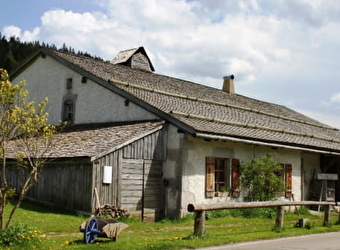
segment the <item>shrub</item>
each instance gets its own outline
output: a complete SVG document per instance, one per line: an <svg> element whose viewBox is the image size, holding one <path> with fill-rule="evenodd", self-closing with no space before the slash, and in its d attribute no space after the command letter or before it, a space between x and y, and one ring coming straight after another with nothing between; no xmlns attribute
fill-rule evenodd
<svg viewBox="0 0 340 250"><path fill-rule="evenodd" d="M207 211L206 214L206 219L215 218L222 218L230 216L234 217L253 218L274 218L276 213L276 209L271 207L272 208L257 208L239 209L221 210Z"/></svg>
<svg viewBox="0 0 340 250"><path fill-rule="evenodd" d="M245 196L249 201L267 201L274 200L283 193L284 189L284 184L282 176L280 176L280 172L282 172L282 167L280 164L273 162L271 155L266 155L262 158L254 158L251 162L243 164L241 167L241 179L242 187L244 188Z"/></svg>
<svg viewBox="0 0 340 250"><path fill-rule="evenodd" d="M301 208L300 206L296 212L297 213L302 215L306 215L310 214L310 212L308 208L303 206L301 206Z"/></svg>
<svg viewBox="0 0 340 250"><path fill-rule="evenodd" d="M275 208L250 208L246 209L235 209L230 211L230 214L234 217L254 218L271 218L275 217L276 212Z"/></svg>
<svg viewBox="0 0 340 250"><path fill-rule="evenodd" d="M206 214L206 219L215 218L223 218L231 215L231 211L229 210L214 210L212 211L207 211Z"/></svg>
<svg viewBox="0 0 340 250"><path fill-rule="evenodd" d="M31 228L24 224L16 224L18 225L13 225L3 230L0 230L0 247L13 247L17 246L24 247L34 248L38 247L41 243L41 241L39 237L40 232Z"/></svg>

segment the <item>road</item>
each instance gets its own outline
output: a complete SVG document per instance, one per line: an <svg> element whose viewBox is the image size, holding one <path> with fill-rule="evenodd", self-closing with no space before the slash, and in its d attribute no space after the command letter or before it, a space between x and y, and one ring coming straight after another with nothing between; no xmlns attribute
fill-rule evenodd
<svg viewBox="0 0 340 250"><path fill-rule="evenodd" d="M230 250L228 249L237 250L289 250L287 249L294 250L340 250L340 232L335 232L333 233L315 234L303 236L283 238L270 240L265 240L232 244L217 247L203 248L199 250Z"/></svg>

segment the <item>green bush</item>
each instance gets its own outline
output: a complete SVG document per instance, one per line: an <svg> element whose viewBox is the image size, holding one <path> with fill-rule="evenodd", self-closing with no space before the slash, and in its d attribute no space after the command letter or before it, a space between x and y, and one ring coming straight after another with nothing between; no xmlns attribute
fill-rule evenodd
<svg viewBox="0 0 340 250"><path fill-rule="evenodd" d="M211 211L207 211L206 214L206 219L215 218L223 218L229 216L230 216L231 213L230 210L215 210Z"/></svg>
<svg viewBox="0 0 340 250"><path fill-rule="evenodd" d="M241 185L244 190L245 194L246 200L251 201L269 201L274 200L284 192L284 182L282 176L283 167L279 164L273 161L271 155L266 155L261 158L254 158L250 162L242 164L241 169Z"/></svg>
<svg viewBox="0 0 340 250"><path fill-rule="evenodd" d="M276 212L275 208L248 208L246 209L239 209L231 210L230 214L234 217L253 218L271 218L275 217Z"/></svg>
<svg viewBox="0 0 340 250"><path fill-rule="evenodd" d="M6 229L2 230L0 230L0 247L17 247L15 246L35 248L39 246L41 243L41 241L39 237L40 232L31 228L24 224L16 224L18 225L13 225Z"/></svg>
<svg viewBox="0 0 340 250"><path fill-rule="evenodd" d="M226 217L231 216L235 218L239 217L248 218L274 218L276 214L276 209L274 208L250 208L246 209L238 209L222 210L218 210L210 211L206 212L206 219L215 218L222 218Z"/></svg>
<svg viewBox="0 0 340 250"><path fill-rule="evenodd" d="M310 213L309 209L307 207L301 206L301 208L300 206L296 212L297 213L303 215L309 215Z"/></svg>

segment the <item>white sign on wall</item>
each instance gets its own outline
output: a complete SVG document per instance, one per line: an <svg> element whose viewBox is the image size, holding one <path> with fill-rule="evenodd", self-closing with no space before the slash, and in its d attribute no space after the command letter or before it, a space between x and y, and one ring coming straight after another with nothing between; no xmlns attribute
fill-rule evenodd
<svg viewBox="0 0 340 250"><path fill-rule="evenodd" d="M103 177L103 183L106 184L111 184L112 182L112 166L104 166Z"/></svg>
<svg viewBox="0 0 340 250"><path fill-rule="evenodd" d="M320 180L338 180L338 174L322 173L317 173L317 179Z"/></svg>

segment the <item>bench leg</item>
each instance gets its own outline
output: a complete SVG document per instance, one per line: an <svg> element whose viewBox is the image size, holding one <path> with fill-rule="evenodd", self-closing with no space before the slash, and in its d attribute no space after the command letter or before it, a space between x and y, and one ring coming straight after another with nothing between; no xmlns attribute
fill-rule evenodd
<svg viewBox="0 0 340 250"><path fill-rule="evenodd" d="M330 205L325 205L324 208L325 212L324 210L324 224L322 225L326 226L330 221Z"/></svg>
<svg viewBox="0 0 340 250"><path fill-rule="evenodd" d="M275 223L276 228L283 228L284 216L284 208L283 206L279 206L278 208L277 206L277 212L276 225Z"/></svg>
<svg viewBox="0 0 340 250"><path fill-rule="evenodd" d="M205 211L196 211L194 226L194 235L198 236L202 236L204 232L205 216Z"/></svg>

